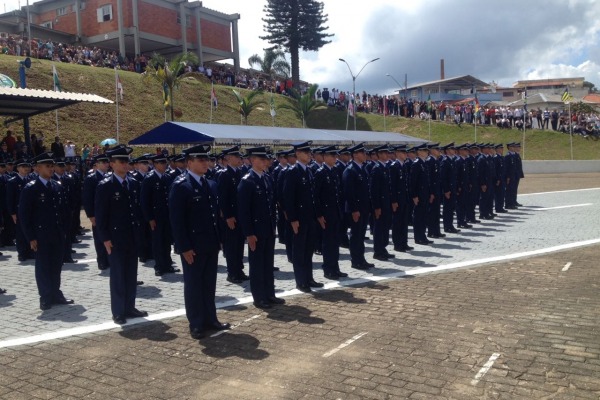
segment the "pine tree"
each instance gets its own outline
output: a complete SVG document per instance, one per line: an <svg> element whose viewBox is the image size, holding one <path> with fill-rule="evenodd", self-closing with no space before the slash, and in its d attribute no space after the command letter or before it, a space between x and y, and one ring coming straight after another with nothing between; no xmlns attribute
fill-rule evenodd
<svg viewBox="0 0 600 400"><path fill-rule="evenodd" d="M325 32L328 28L325 24L328 20L328 16L323 14L323 3L315 0L268 0L264 10L267 17L263 18L264 30L268 34L260 38L289 51L291 56L292 78L294 86L298 85L300 79L299 75L299 50L310 51L316 51L332 41L326 39L334 35Z"/></svg>

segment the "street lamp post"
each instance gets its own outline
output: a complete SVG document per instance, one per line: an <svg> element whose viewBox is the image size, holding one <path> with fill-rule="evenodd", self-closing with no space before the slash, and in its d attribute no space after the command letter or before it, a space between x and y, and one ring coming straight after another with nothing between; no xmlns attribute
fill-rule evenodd
<svg viewBox="0 0 600 400"><path fill-rule="evenodd" d="M360 70L356 75L354 75L349 65L344 58L339 58L340 61L344 62L347 66L352 77L353 83L353 95L351 101L355 101L355 83L356 79L360 74L365 67L370 63L371 63L380 59L381 58L376 58L367 62ZM356 106L354 112L355 113L354 118L354 129L356 132Z"/></svg>

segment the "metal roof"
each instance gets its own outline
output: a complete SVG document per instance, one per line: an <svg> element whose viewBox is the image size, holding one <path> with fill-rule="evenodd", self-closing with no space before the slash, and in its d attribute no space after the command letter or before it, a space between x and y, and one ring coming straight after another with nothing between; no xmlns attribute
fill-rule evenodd
<svg viewBox="0 0 600 400"><path fill-rule="evenodd" d="M470 75L461 76L449 78L427 82L424 82L412 85L407 88L409 90L418 88L423 87L432 86L436 86L442 88L461 89L466 89L471 88L474 86L480 88L489 86L489 84L478 79Z"/></svg>
<svg viewBox="0 0 600 400"><path fill-rule="evenodd" d="M178 145L210 143L216 145L260 145L285 146L300 142L311 140L316 145L336 144L341 145L350 145L354 143L366 142L370 145L382 145L387 143L398 144L416 144L425 142L425 140L393 132L359 131L331 130L300 128L271 127L194 123L180 122L166 122L130 141L129 145Z"/></svg>
<svg viewBox="0 0 600 400"><path fill-rule="evenodd" d="M12 88L0 87L0 116L13 117L4 122L12 122L36 115L42 113L82 102L98 103L103 104L112 104L112 101L97 95L80 93L64 92L58 92L47 90Z"/></svg>

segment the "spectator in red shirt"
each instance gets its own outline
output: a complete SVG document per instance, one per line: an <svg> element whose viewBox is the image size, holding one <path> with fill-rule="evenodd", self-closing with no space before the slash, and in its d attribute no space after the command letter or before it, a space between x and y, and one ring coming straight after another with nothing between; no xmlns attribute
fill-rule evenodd
<svg viewBox="0 0 600 400"><path fill-rule="evenodd" d="M13 132L11 128L10 127L7 131L5 138L3 140L7 145L7 149L8 153L13 153L14 147L16 140L14 136L13 137Z"/></svg>

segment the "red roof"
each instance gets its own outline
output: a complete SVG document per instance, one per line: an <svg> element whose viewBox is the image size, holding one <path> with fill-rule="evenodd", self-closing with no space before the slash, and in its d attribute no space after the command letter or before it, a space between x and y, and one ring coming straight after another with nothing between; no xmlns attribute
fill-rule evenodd
<svg viewBox="0 0 600 400"><path fill-rule="evenodd" d="M589 94L584 97L583 100L594 103L600 104L600 94L594 93L590 94Z"/></svg>

